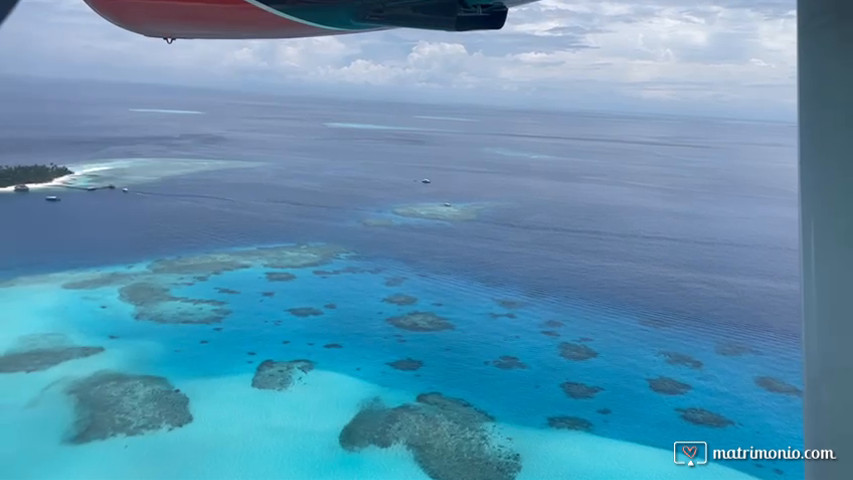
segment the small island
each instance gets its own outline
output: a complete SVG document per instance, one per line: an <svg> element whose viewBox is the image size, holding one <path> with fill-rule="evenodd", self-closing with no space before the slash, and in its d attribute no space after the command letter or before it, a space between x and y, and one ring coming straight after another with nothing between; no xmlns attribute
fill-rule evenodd
<svg viewBox="0 0 853 480"><path fill-rule="evenodd" d="M73 174L71 170L64 166L59 166L52 163L48 165L8 166L0 166L0 188L10 187L17 185L48 183L58 178Z"/></svg>

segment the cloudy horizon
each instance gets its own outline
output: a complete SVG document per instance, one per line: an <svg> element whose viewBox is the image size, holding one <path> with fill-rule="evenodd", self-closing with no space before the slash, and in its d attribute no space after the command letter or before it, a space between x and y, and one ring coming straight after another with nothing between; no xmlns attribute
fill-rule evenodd
<svg viewBox="0 0 853 480"><path fill-rule="evenodd" d="M433 102L469 100L473 103L542 106L614 111L680 113L792 120L796 113L796 16L794 0L707 0L699 4L685 0L608 0L546 0L512 9L503 31L454 33L403 29L338 36L275 40L178 40L172 45L125 31L100 18L81 0L24 0L0 30L0 74L147 82L292 93L331 92L379 97L410 98Z"/></svg>

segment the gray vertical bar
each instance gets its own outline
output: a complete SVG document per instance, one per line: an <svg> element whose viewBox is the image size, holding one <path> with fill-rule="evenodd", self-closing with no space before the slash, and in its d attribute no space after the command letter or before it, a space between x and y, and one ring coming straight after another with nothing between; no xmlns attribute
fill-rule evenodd
<svg viewBox="0 0 853 480"><path fill-rule="evenodd" d="M838 461L806 461L806 478L810 480L853 480L853 337L853 0L798 0L798 43L800 154L800 204L802 280L804 316L805 390L805 448L834 448Z"/></svg>

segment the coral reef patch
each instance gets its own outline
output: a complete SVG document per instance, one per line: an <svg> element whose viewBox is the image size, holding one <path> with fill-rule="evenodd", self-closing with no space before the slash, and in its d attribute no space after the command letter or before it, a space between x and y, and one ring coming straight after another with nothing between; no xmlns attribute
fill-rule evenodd
<svg viewBox="0 0 853 480"><path fill-rule="evenodd" d="M423 366L423 362L419 360L408 358L386 363L390 366L395 369L403 371L414 371L418 370Z"/></svg>
<svg viewBox="0 0 853 480"><path fill-rule="evenodd" d="M685 366L694 369L700 369L703 367L703 363L689 355L683 353L668 351L662 351L658 354L666 359L665 360L668 364L680 366Z"/></svg>
<svg viewBox="0 0 853 480"><path fill-rule="evenodd" d="M685 394L691 390L693 386L668 377L658 377L656 378L651 378L647 379L650 389L655 392L666 395L681 395Z"/></svg>
<svg viewBox="0 0 853 480"><path fill-rule="evenodd" d="M559 345L560 355L568 360L579 361L589 360L598 356L598 352L587 345L578 343L564 342Z"/></svg>
<svg viewBox="0 0 853 480"><path fill-rule="evenodd" d="M558 429L574 430L588 432L592 431L593 425L590 421L580 417L568 416L560 416L556 417L548 417L548 423L551 428Z"/></svg>
<svg viewBox="0 0 853 480"><path fill-rule="evenodd" d="M257 389L282 391L287 390L290 386L304 378L304 376L313 370L315 365L313 361L301 359L290 361L276 361L269 359L259 364L252 380L252 387Z"/></svg>
<svg viewBox="0 0 853 480"><path fill-rule="evenodd" d="M450 321L431 312L412 312L404 315L392 317L386 321L398 328L410 331L421 332L431 332L454 329L454 325Z"/></svg>
<svg viewBox="0 0 853 480"><path fill-rule="evenodd" d="M518 357L510 356L502 356L497 359L491 362L494 366L500 369L506 370L517 369L528 369L527 365L522 362Z"/></svg>
<svg viewBox="0 0 853 480"><path fill-rule="evenodd" d="M189 398L174 387L166 378L147 375L134 375L110 371L103 371L73 382L66 390L66 394L73 398L75 402L74 412L75 416L73 431L67 441L68 443L79 444L106 439L117 436L135 436L165 429L169 430L187 425L193 421L189 408Z"/></svg>
<svg viewBox="0 0 853 480"><path fill-rule="evenodd" d="M604 388L599 386L589 385L578 382L565 382L560 385L566 395L574 399L591 399L600 392L604 390Z"/></svg>
<svg viewBox="0 0 853 480"><path fill-rule="evenodd" d="M797 396L801 396L803 394L801 389L778 378L766 376L759 376L754 379L756 385L765 390L774 393Z"/></svg>
<svg viewBox="0 0 853 480"><path fill-rule="evenodd" d="M396 445L404 445L413 455L416 463L433 480L514 480L522 467L520 455L498 441L498 436L494 434L493 418L463 400L447 397L437 393L420 394L415 402L392 408L384 407L380 401L375 400L363 408L342 430L339 437L340 445L348 451L358 451L371 446L386 448Z"/></svg>
<svg viewBox="0 0 853 480"><path fill-rule="evenodd" d="M734 425L734 422L721 415L705 409L692 407L693 408L679 408L675 409L680 415L682 419L693 424L717 428L723 428L729 426Z"/></svg>

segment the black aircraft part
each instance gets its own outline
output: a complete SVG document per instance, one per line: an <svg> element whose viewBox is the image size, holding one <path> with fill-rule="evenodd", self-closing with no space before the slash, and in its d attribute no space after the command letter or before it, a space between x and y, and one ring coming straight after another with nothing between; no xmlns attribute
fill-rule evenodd
<svg viewBox="0 0 853 480"><path fill-rule="evenodd" d="M508 9L504 4L500 3L471 7L466 5L458 0L428 0L419 2L390 2L367 10L358 20L370 24L382 26L449 31L499 30L504 26L508 13Z"/></svg>
<svg viewBox="0 0 853 480"><path fill-rule="evenodd" d="M469 0L257 0L262 4L283 14L321 25L345 29L357 29L367 27L397 27L449 31L498 30L502 28L507 18L508 8L498 0L493 3L479 4L468 4Z"/></svg>
<svg viewBox="0 0 853 480"><path fill-rule="evenodd" d="M18 0L0 0L0 26L2 24L14 8L18 2Z"/></svg>

